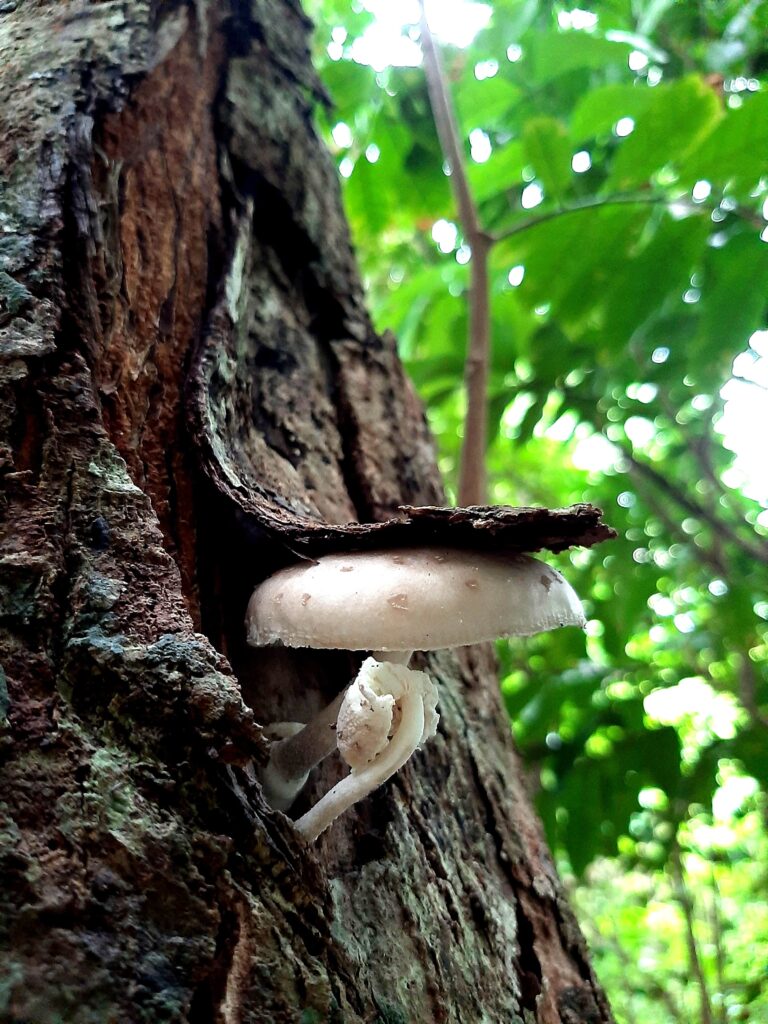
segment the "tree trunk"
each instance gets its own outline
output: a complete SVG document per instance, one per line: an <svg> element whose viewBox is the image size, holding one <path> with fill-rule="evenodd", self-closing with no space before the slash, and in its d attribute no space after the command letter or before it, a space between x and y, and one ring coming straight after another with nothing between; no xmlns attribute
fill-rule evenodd
<svg viewBox="0 0 768 1024"><path fill-rule="evenodd" d="M252 651L244 645L243 613L253 585L297 555L284 526L383 520L401 504L439 503L443 494L423 413L398 361L393 338L376 336L366 312L332 165L312 129L312 107L324 98L308 62L308 25L295 0L197 0L192 2L5 0L0 6L0 460L0 1020L19 1022L227 1022L608 1022L610 1017L526 795L498 694L492 652L485 647L421 658L441 688L440 733L393 780L338 821L315 846L305 844L286 816L265 806L252 767L266 756L259 723L307 717L332 700L360 660L340 652ZM291 813L298 816L343 773L338 758L329 758Z"/></svg>

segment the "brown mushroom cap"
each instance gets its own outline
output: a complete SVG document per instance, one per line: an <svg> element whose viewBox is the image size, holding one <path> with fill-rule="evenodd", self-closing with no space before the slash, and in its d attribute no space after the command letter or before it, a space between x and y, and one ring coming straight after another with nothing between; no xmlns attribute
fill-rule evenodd
<svg viewBox="0 0 768 1024"><path fill-rule="evenodd" d="M583 608L574 591L554 568L527 556L494 554L441 547L325 555L314 562L292 566L273 575L256 588L249 603L246 621L248 643L258 646L280 643L292 647L390 651L430 650L467 645L509 635L528 635L566 625L586 626Z"/></svg>

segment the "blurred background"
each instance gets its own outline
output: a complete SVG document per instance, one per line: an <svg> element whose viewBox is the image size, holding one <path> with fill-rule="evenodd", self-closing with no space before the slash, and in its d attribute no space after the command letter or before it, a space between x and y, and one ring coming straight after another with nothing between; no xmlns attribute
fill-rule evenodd
<svg viewBox="0 0 768 1024"><path fill-rule="evenodd" d="M601 506L620 538L595 550L570 552L558 564L584 599L590 621L586 637L571 629L499 645L502 693L545 826L620 1024L768 1022L768 317L768 2L610 0L578 6L534 0L436 0L427 10L457 112L470 187L483 228L497 238L489 253L492 348L488 402L490 502L557 506L585 500ZM334 106L318 116L336 159L376 326L396 332L403 359L426 404L447 486L454 500L465 407L462 387L471 250L461 232L425 86L416 0L310 0L307 10L316 22L315 59Z"/></svg>

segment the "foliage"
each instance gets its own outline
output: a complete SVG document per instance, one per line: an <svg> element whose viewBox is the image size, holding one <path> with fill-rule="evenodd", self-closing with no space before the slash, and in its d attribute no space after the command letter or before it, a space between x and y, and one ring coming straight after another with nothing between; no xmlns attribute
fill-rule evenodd
<svg viewBox="0 0 768 1024"><path fill-rule="evenodd" d="M616 543L562 560L586 603L590 620L586 638L568 630L502 646L503 692L518 742L538 780L539 804L551 841L575 874L591 881L577 896L593 932L599 968L625 1021L768 1019L766 984L754 964L768 961L768 909L765 901L766 795L758 786L722 820L715 809L733 780L768 780L768 555L765 481L748 486L719 430L725 405L721 390L733 373L750 378L767 352L768 234L768 2L621 0L572 6L540 0L495 0L489 22L465 50L447 50L445 61L467 150L468 172L483 225L497 240L491 252L493 343L489 404L489 470L496 502L559 505L586 500L601 505L620 534ZM453 487L461 432L469 251L457 226L420 67L389 67L379 71L352 59L372 15L316 0L318 62L335 105L327 124L344 181L346 203L378 326L396 331L406 363L427 404L448 485ZM693 949L686 942L683 889L701 913L722 892L720 939L711 942L711 919L693 920ZM628 963L649 983L624 992ZM740 402L762 385L741 384ZM749 918L748 938L732 923Z"/></svg>
<svg viewBox="0 0 768 1024"><path fill-rule="evenodd" d="M694 816L684 829L684 872L676 876L671 872L630 869L615 860L598 859L588 871L588 886L575 886L575 905L619 1020L675 1024L706 1019L701 1011L701 987L691 985L685 904L691 908L691 922L711 1006L711 1020L768 1020L768 994L764 985L765 957L760 955L768 926L768 906L753 895L765 890L768 853L764 827L754 801L747 797L737 818L720 821L706 821L704 815Z"/></svg>

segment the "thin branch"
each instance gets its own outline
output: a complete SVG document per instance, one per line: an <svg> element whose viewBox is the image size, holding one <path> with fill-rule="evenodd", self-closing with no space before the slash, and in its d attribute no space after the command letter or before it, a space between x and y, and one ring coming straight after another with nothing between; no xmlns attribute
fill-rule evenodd
<svg viewBox="0 0 768 1024"><path fill-rule="evenodd" d="M487 260L491 239L481 227L465 169L460 133L437 47L426 18L424 0L420 0L421 20L421 40L428 91L435 125L445 161L449 167L451 185L463 234L471 249L469 307L469 332L465 365L466 415L461 457L458 499L461 505L486 504L487 386L490 355L490 326L488 273Z"/></svg>
<svg viewBox="0 0 768 1024"><path fill-rule="evenodd" d="M750 378L737 374L731 374L731 378L742 383L750 385L761 390L761 391L768 392L768 386Z"/></svg>
<svg viewBox="0 0 768 1024"><path fill-rule="evenodd" d="M594 950L601 942L609 946L626 971L628 978L632 978L636 986L636 990L663 1003L672 1019L679 1024L684 1024L683 1015L672 993L659 982L656 975L643 971L635 960L629 956L615 930L609 931L604 927L598 928L594 921L590 919L582 907L578 916L582 927L587 926L593 937L589 937L589 944ZM626 992L627 998L624 1008L626 1016L630 1019L634 1014L630 995Z"/></svg>
<svg viewBox="0 0 768 1024"><path fill-rule="evenodd" d="M768 717L760 708L757 699L758 681L754 667L746 650L740 652L741 664L738 674L739 699L755 728L768 729ZM640 491L644 500L653 514L662 522L671 538L677 538L685 542L689 540L682 528L681 524L659 498L657 488L642 473L638 472L638 464L630 462L630 475ZM712 548L699 548L699 554L703 562L718 576L731 586L732 569L725 562L716 532Z"/></svg>
<svg viewBox="0 0 768 1024"><path fill-rule="evenodd" d="M689 968L699 988L700 994L700 1015L701 1024L713 1024L711 1001L696 941L692 899L686 885L683 866L678 845L675 843L672 850L671 862L675 886L675 892L676 898L682 909L685 925L685 934L689 963Z"/></svg>
<svg viewBox="0 0 768 1024"><path fill-rule="evenodd" d="M597 197L588 197L567 205L562 205L556 208L528 218L499 233L492 236L494 243L504 241L554 219L564 216L603 207L626 205L657 205L668 200L649 194L621 194L613 196Z"/></svg>
<svg viewBox="0 0 768 1024"><path fill-rule="evenodd" d="M630 464L630 475L652 513L664 526L671 540L677 540L687 543L691 540L683 531L680 519L675 517L674 512L670 512L668 507L664 504L653 485ZM709 549L699 549L702 560L713 572L716 576L726 579L728 572L728 568L719 550Z"/></svg>
<svg viewBox="0 0 768 1024"><path fill-rule="evenodd" d="M480 227L476 209L471 193L465 168L458 124L446 81L439 52L426 17L424 0L420 0L421 21L420 25L424 67L434 121L444 158L450 169L450 180L463 230L469 236L479 234Z"/></svg>
<svg viewBox="0 0 768 1024"><path fill-rule="evenodd" d="M649 193L632 194L628 193L603 196L591 196L553 209L519 222L507 229L491 236L493 243L506 240L556 218L589 210L605 207L629 205L644 205L683 208L690 213L709 213L718 208L720 204L695 203L682 198L673 199L667 196ZM728 212L761 229L765 226L764 221L755 213L742 207L737 207Z"/></svg>
<svg viewBox="0 0 768 1024"><path fill-rule="evenodd" d="M739 697L742 704L748 714L753 726L763 729L768 729L768 717L760 708L757 697L759 682L754 666L747 651L742 651L741 656L741 664L738 677L739 685Z"/></svg>
<svg viewBox="0 0 768 1024"><path fill-rule="evenodd" d="M723 921L720 892L715 873L714 864L710 864L710 881L712 893L711 912L712 939L716 952L716 966L719 996L718 1011L718 1024L727 1024L727 1011L725 998L726 986L726 955L723 932Z"/></svg>
<svg viewBox="0 0 768 1024"><path fill-rule="evenodd" d="M732 492L723 483L716 471L711 455L711 451L715 444L712 434L712 420L705 427L705 433L702 437L689 436L684 432L682 436L685 446L700 468L704 480L708 481L716 494L719 501L739 522L726 528L735 532L739 527L746 528L753 532L752 528L735 504ZM670 420L674 425L677 417L677 411L668 401L666 396L662 391L661 396L665 411Z"/></svg>
<svg viewBox="0 0 768 1024"><path fill-rule="evenodd" d="M487 446L487 387L490 357L490 325L488 268L487 264L488 242L479 235L471 245L472 252L469 300L470 314L468 349L465 365L466 411L464 436L461 454L458 496L460 505L485 505L487 500L486 450Z"/></svg>
<svg viewBox="0 0 768 1024"><path fill-rule="evenodd" d="M731 526L725 523L707 508L697 502L672 483L668 476L638 458L630 447L614 441L633 470L639 475L645 478L670 498L683 510L693 517L701 520L713 529L715 533L727 539L749 557L763 565L768 565L768 546L758 546L739 536Z"/></svg>

